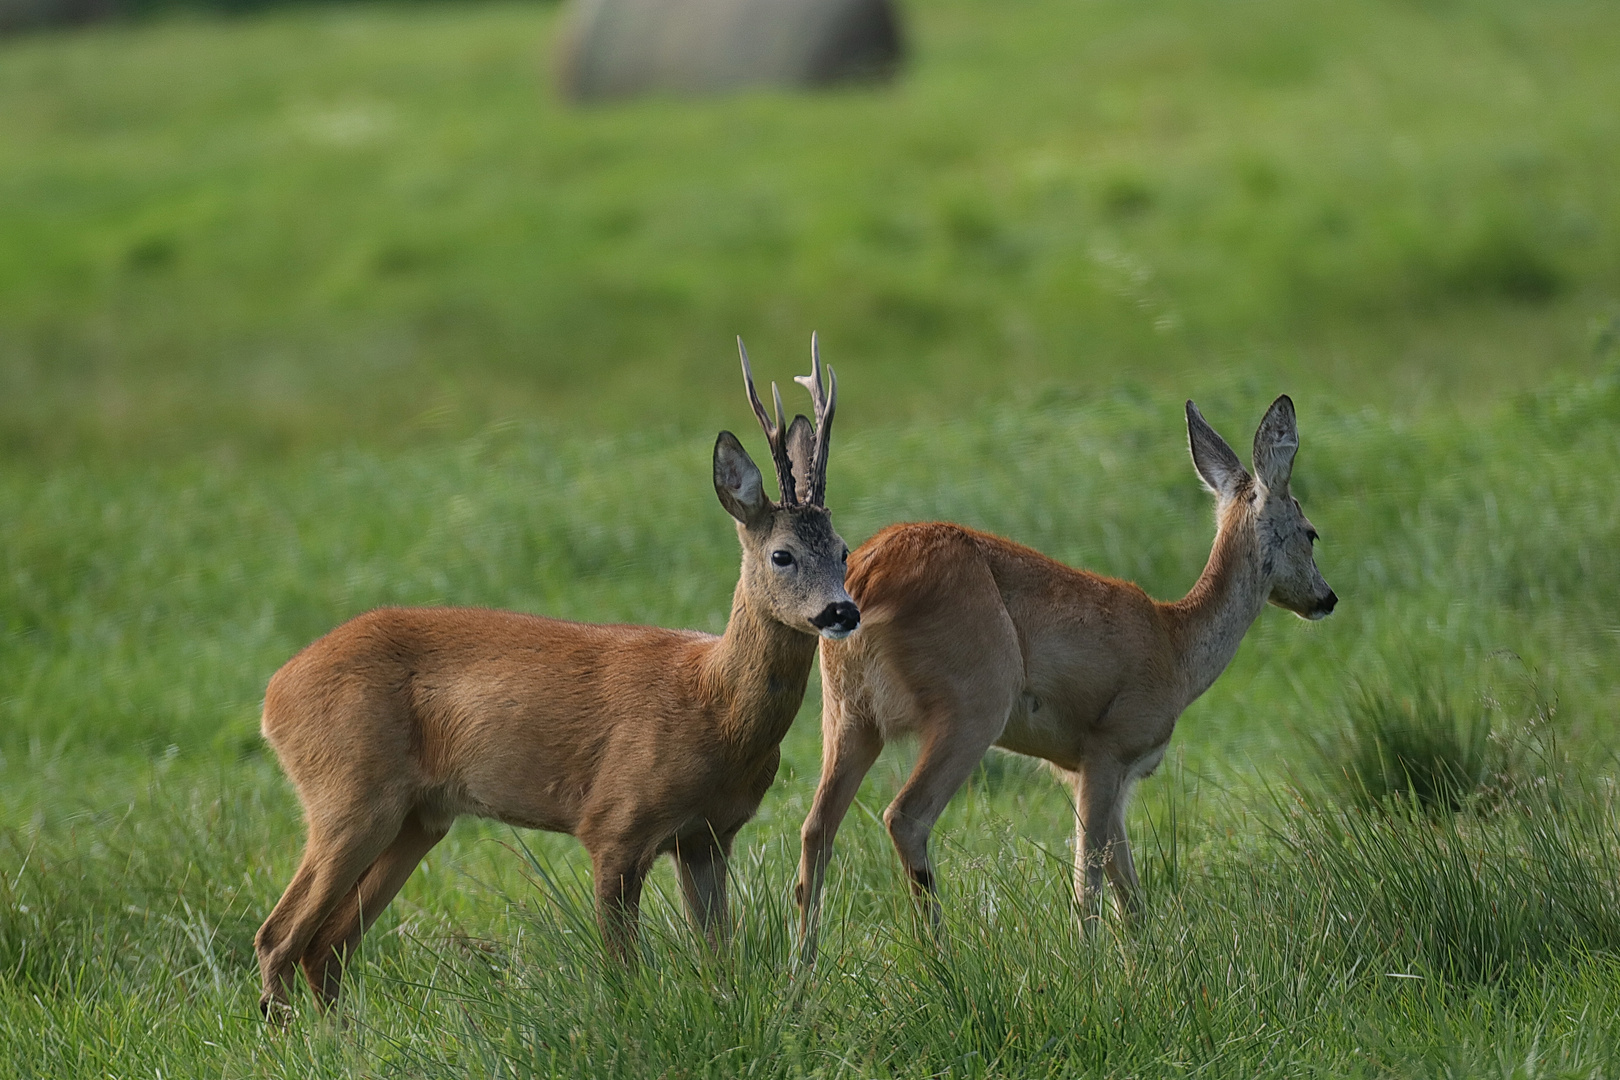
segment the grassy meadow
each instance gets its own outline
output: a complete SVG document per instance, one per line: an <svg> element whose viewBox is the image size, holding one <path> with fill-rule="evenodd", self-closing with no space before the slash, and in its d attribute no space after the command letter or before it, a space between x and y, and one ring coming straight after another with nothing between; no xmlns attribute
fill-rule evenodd
<svg viewBox="0 0 1620 1080"><path fill-rule="evenodd" d="M1610 1076L1620 1072L1620 819L1612 722L1620 705L1620 288L1620 11L1600 2L1176 0L912 0L910 70L891 88L566 109L548 91L554 6L475 3L285 9L239 18L186 17L0 40L0 1077L115 1076ZM762 458L731 350L741 332L766 380L804 371L813 327L843 386L827 497L852 544L893 520L942 517L989 529L1170 598L1190 587L1208 554L1212 512L1187 459L1181 401L1191 396L1241 454L1272 397L1293 394L1303 437L1294 489L1322 536L1318 562L1342 603L1324 623L1267 611L1222 679L1186 713L1161 773L1140 787L1130 823L1150 902L1143 925L1081 937L1069 911L1070 796L1045 768L993 754L935 831L948 931L938 946L917 933L879 815L909 767L903 745L880 759L838 839L820 965L805 978L789 970L792 873L819 761L816 684L786 744L779 781L736 847L736 948L716 961L685 930L667 865L644 912L645 964L632 976L603 965L588 905L588 865L573 840L465 821L436 849L366 941L338 1021L303 1012L285 1032L260 1023L251 937L290 876L303 836L296 802L256 732L265 680L290 654L340 621L382 603L488 604L573 618L721 628L736 577L736 542L708 481L714 429L729 426Z"/></svg>

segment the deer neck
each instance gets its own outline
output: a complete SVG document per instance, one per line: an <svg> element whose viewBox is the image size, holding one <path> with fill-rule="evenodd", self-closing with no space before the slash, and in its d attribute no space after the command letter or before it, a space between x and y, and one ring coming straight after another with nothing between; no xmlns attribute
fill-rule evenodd
<svg viewBox="0 0 1620 1080"><path fill-rule="evenodd" d="M1271 585L1263 568L1252 510L1245 499L1236 499L1219 507L1217 535L1205 570L1185 598L1168 606L1187 704L1207 690L1231 662L1245 634L1266 605Z"/></svg>
<svg viewBox="0 0 1620 1080"><path fill-rule="evenodd" d="M727 628L709 656L703 675L703 688L721 728L722 736L745 757L775 746L784 738L804 698L811 663L817 646L817 636L790 628L765 613L749 596L746 578L736 588Z"/></svg>

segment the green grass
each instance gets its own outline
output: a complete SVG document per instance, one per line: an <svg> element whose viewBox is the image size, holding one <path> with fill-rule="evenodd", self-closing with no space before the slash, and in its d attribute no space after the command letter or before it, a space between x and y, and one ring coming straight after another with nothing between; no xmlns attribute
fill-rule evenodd
<svg viewBox="0 0 1620 1080"><path fill-rule="evenodd" d="M1433 811L1455 812L1465 807L1472 798L1488 795L1492 788L1518 786L1504 751L1513 732L1498 729L1493 715L1480 700L1461 701L1445 686L1417 672L1409 685L1398 691L1389 687L1361 688L1347 704L1347 723L1342 731L1329 733L1323 741L1325 773L1348 803L1368 807L1395 802Z"/></svg>
<svg viewBox="0 0 1620 1080"><path fill-rule="evenodd" d="M1620 812L1612 787L1620 583L1620 212L1613 51L1620 15L1600 3L929 2L912 4L917 64L895 90L563 110L544 94L550 8L476 5L293 10L242 20L177 20L0 43L0 1076L922 1076L1227 1075L1597 1077L1620 1072ZM1150 904L1142 927L1081 938L1068 909L1069 796L1043 768L993 754L935 832L949 929L941 950L918 938L878 815L908 770L905 746L880 760L838 840L821 965L797 984L788 966L791 876L819 761L815 691L786 743L779 781L738 843L739 943L723 963L705 959L681 920L668 867L656 873L640 974L604 969L587 906L586 864L573 840L462 822L368 938L339 1024L303 1015L283 1034L259 1023L251 936L289 877L302 839L296 802L255 732L264 681L293 651L347 617L382 603L482 603L584 619L720 628L738 567L734 536L707 480L714 428L751 431L729 342L741 330L767 379L800 371L815 326L844 387L828 496L851 543L893 520L940 516L996 531L1169 597L1189 587L1209 551L1212 512L1187 460L1180 399L1191 396L1239 449L1277 391L1295 395L1303 440L1295 479L1340 609L1317 625L1268 610L1223 678L1186 715L1161 775L1141 785L1131 821ZM1528 778L1444 813L1338 805L1318 752L1367 701L1422 729L1416 671L1455 708L1558 740L1489 748Z"/></svg>
<svg viewBox="0 0 1620 1080"><path fill-rule="evenodd" d="M1013 384L1108 390L1125 377L1176 396L1234 368L1305 397L1407 407L1458 395L1477 401L1555 369L1583 368L1592 325L1611 318L1620 284L1620 132L1615 9L1601 0L1422 2L1411 0L1244 0L1239 11L1213 0L1034 0L1014 6L926 0L909 4L916 61L894 89L567 109L549 92L551 5L453 5L291 10L248 20L164 22L6 41L0 66L0 451L12 456L278 451L471 434L492 420L536 417L581 428L663 425L706 431L732 415L728 341L740 331L763 357L801 357L811 326L862 386L845 419L855 427L890 414L947 415Z"/></svg>
<svg viewBox="0 0 1620 1080"><path fill-rule="evenodd" d="M1615 804L1604 786L1620 579L1602 559L1620 526L1608 489L1620 469L1620 386L1606 378L1510 399L1479 424L1446 414L1418 423L1367 410L1303 416L1297 490L1323 535L1321 566L1344 600L1331 620L1312 626L1276 611L1261 618L1230 671L1186 716L1165 777L1144 784L1133 816L1153 910L1139 936L1079 940L1066 913L1069 796L1044 773L995 758L950 810L937 835L952 931L943 959L916 940L877 814L906 769L904 752L880 763L841 838L824 962L806 988L787 985L788 888L818 758L813 703L788 740L779 784L739 841L743 934L733 967L706 968L680 923L667 868L651 908L648 970L629 986L599 971L580 852L566 837L527 836L462 824L366 944L346 1029L302 1021L289 1036L265 1035L256 1021L250 936L290 873L300 837L295 803L253 734L264 679L293 649L346 616L382 602L492 602L558 614L718 627L735 573L735 539L706 486L706 440L669 437L590 443L509 427L446 446L383 455L354 449L292 464L115 465L16 472L5 483L4 814L0 890L0 1027L23 1076L73 1052L86 1072L184 1060L194 1072L488 1074L901 1075L1171 1071L1373 1073L1526 1066L1528 1075L1605 1074L1620 1053ZM1120 395L1096 402L1032 402L840 440L830 487L844 533L859 539L891 517L946 516L1022 537L1072 561L1135 577L1167 596L1189 585L1208 550L1210 511L1184 456L1178 403ZM1528 791L1436 831L1419 816L1291 809L1290 782L1311 787L1311 733L1334 723L1355 685L1396 681L1409 661L1466 673L1466 687L1509 700L1525 669L1491 653L1509 647L1559 694L1560 722L1591 786ZM1259 412L1225 399L1209 411L1233 435Z"/></svg>

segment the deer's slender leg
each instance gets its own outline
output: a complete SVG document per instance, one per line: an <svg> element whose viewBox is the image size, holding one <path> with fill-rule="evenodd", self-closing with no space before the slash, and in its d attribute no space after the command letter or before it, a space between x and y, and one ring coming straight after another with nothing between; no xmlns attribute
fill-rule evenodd
<svg viewBox="0 0 1620 1080"><path fill-rule="evenodd" d="M1131 785L1129 781L1122 783L1114 805L1109 812L1106 844L1107 858L1105 869L1119 914L1128 921L1140 915L1144 906L1139 882L1125 827L1125 812Z"/></svg>
<svg viewBox="0 0 1620 1080"><path fill-rule="evenodd" d="M1075 798L1077 815L1074 885L1085 929L1090 932L1098 918L1105 873L1127 873L1116 861L1120 855L1115 849L1124 847L1123 814L1126 786L1124 770L1110 757L1084 762L1077 778ZM1136 878L1126 849L1123 857L1132 883Z"/></svg>
<svg viewBox="0 0 1620 1080"><path fill-rule="evenodd" d="M356 812L340 818L336 827L325 827L312 818L310 834L298 872L256 937L263 987L261 1009L267 1015L279 1005L284 1005L293 968L335 906L398 834L402 815L370 816Z"/></svg>
<svg viewBox="0 0 1620 1080"><path fill-rule="evenodd" d="M262 985L261 1009L267 1017L275 1006L285 1004L287 991L284 977L290 973L290 964L283 965L283 957L288 955L281 946L316 877L316 863L312 846L306 842L306 850L294 875L280 899L255 936L255 947L259 961Z"/></svg>
<svg viewBox="0 0 1620 1080"><path fill-rule="evenodd" d="M729 941L730 923L727 902L727 862L732 837L716 838L709 834L678 843L675 853L678 875L689 918L694 928L702 933L710 948L717 951Z"/></svg>
<svg viewBox="0 0 1620 1080"><path fill-rule="evenodd" d="M607 952L622 963L633 964L638 927L640 899L650 860L645 854L614 845L601 850L592 851L594 884L598 920Z"/></svg>
<svg viewBox="0 0 1620 1080"><path fill-rule="evenodd" d="M345 964L357 948L362 937L402 887L421 860L444 836L447 829L426 827L414 812L405 821L393 843L377 858L329 915L304 952L301 962L306 978L322 1005L330 1005L337 997Z"/></svg>
<svg viewBox="0 0 1620 1080"><path fill-rule="evenodd" d="M821 895L836 833L863 780L884 745L876 726L842 711L829 699L824 704L822 772L811 808L801 829L801 861L795 895L800 913L800 963L814 963L819 931Z"/></svg>
<svg viewBox="0 0 1620 1080"><path fill-rule="evenodd" d="M927 917L931 929L937 931L942 917L937 897L937 884L928 853L928 843L932 828L954 794L970 776L1005 723L1005 709L997 723L977 733L967 730L951 730L951 724L940 724L925 742L910 778L884 813L884 820L917 901Z"/></svg>

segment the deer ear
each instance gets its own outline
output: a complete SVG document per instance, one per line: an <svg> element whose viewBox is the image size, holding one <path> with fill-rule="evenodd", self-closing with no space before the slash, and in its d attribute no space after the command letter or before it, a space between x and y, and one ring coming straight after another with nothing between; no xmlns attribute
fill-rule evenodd
<svg viewBox="0 0 1620 1080"><path fill-rule="evenodd" d="M1294 460L1299 444L1294 406L1288 395L1282 395L1275 400L1268 410L1255 435L1253 457L1256 477L1270 490L1283 492L1288 487Z"/></svg>
<svg viewBox="0 0 1620 1080"><path fill-rule="evenodd" d="M746 525L756 521L771 505L764 492L762 475L735 435L728 431L721 431L714 448L714 485L721 504L731 516Z"/></svg>
<svg viewBox="0 0 1620 1080"><path fill-rule="evenodd" d="M1194 403L1188 399L1186 407L1190 451L1195 468L1206 487L1223 500L1235 497L1249 476L1238 457L1222 437L1206 422Z"/></svg>

